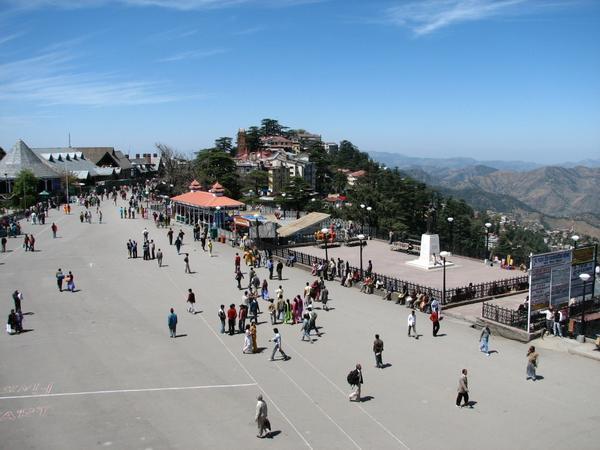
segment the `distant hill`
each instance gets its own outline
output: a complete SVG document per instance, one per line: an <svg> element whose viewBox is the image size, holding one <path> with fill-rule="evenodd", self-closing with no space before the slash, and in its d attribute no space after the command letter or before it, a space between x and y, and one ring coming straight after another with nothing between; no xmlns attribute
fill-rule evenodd
<svg viewBox="0 0 600 450"><path fill-rule="evenodd" d="M444 158L425 158L408 156L396 153L380 152L369 152L370 156L375 160L392 168L397 167L401 169L412 167L447 169L460 169L468 167L481 165L493 168L498 170L517 171L526 171L541 167L543 165L537 163L520 161L482 161L466 157Z"/></svg>
<svg viewBox="0 0 600 450"><path fill-rule="evenodd" d="M480 162L470 158L453 158L439 159L410 157L386 153L371 153L376 160L391 167L397 167L411 177L435 187L448 195L463 199L475 209L518 214L535 218L541 223L563 225L570 220L591 229L600 230L600 160L584 160L585 165L567 163L563 166L540 166L534 163L527 163L516 161L498 163L494 161ZM522 168L536 166L526 170ZM513 167L512 171L506 167Z"/></svg>

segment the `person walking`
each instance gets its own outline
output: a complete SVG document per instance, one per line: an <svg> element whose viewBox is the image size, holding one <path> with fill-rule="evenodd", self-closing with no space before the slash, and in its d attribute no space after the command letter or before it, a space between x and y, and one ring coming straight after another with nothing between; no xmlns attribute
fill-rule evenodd
<svg viewBox="0 0 600 450"><path fill-rule="evenodd" d="M187 273L191 274L191 272L189 264L189 253L185 253L184 261L185 265L185 273Z"/></svg>
<svg viewBox="0 0 600 450"><path fill-rule="evenodd" d="M14 308L16 313L18 314L21 310L21 303L23 299L23 295L22 294L19 290L15 290L13 294L12 295L14 303L15 308Z"/></svg>
<svg viewBox="0 0 600 450"><path fill-rule="evenodd" d="M244 331L246 327L246 321L248 312L248 308L245 304L241 304L239 307L238 320L238 327L239 333L244 333Z"/></svg>
<svg viewBox="0 0 600 450"><path fill-rule="evenodd" d="M255 422L257 423L258 431L257 438L263 438L267 436L271 433L270 425L267 414L267 406L264 400L262 395L258 395L257 400L256 410L255 417Z"/></svg>
<svg viewBox="0 0 600 450"><path fill-rule="evenodd" d="M557 308L554 312L553 320L554 318L553 327L554 335L563 338L561 326L562 314L559 308Z"/></svg>
<svg viewBox="0 0 600 450"><path fill-rule="evenodd" d="M175 246L177 250L178 255L180 254L181 244L181 242L179 238L176 238L175 242Z"/></svg>
<svg viewBox="0 0 600 450"><path fill-rule="evenodd" d="M6 251L7 239L4 235L1 239L2 254L3 253L7 252Z"/></svg>
<svg viewBox="0 0 600 450"><path fill-rule="evenodd" d="M155 248L155 244L153 240L150 240L150 246L151 258L152 260L156 259Z"/></svg>
<svg viewBox="0 0 600 450"><path fill-rule="evenodd" d="M173 233L174 235L172 228L169 228L169 232L168 230L167 234L169 242L169 245L173 245Z"/></svg>
<svg viewBox="0 0 600 450"><path fill-rule="evenodd" d="M269 342L274 342L274 347L271 356L270 361L274 361L275 359L275 354L279 351L283 357L283 360L286 361L290 359L290 357L286 355L284 351L282 349L282 341L281 337L277 328L273 328L274 335L272 339L269 340Z"/></svg>
<svg viewBox="0 0 600 450"><path fill-rule="evenodd" d="M380 338L379 334L375 334L375 339L373 345L373 351L375 355L376 367L377 368L383 368L382 357L382 353L384 348L384 344L382 340Z"/></svg>
<svg viewBox="0 0 600 450"><path fill-rule="evenodd" d="M418 339L418 334L416 330L416 319L415 310L413 309L409 315L407 320L408 326L408 337L411 337L411 331L414 331L415 336L415 339Z"/></svg>
<svg viewBox="0 0 600 450"><path fill-rule="evenodd" d="M282 279L283 263L280 261L279 260L276 266L276 270L278 278L281 282Z"/></svg>
<svg viewBox="0 0 600 450"><path fill-rule="evenodd" d="M196 314L195 305L196 301L195 299L195 295L193 292L191 288L189 288L188 291L188 296L187 300L188 306L188 312L193 313L191 314Z"/></svg>
<svg viewBox="0 0 600 450"><path fill-rule="evenodd" d="M269 272L269 279L272 280L273 278L274 262L273 264L272 258L269 258L267 261L266 266Z"/></svg>
<svg viewBox="0 0 600 450"><path fill-rule="evenodd" d="M439 332L440 326L440 321L439 314L436 310L432 310L431 314L430 315L430 319L432 322L432 332L434 337L436 337L438 332Z"/></svg>
<svg viewBox="0 0 600 450"><path fill-rule="evenodd" d="M257 327L256 323L258 323L254 320L251 321L250 330L252 342L252 353L256 353L258 352L257 341Z"/></svg>
<svg viewBox="0 0 600 450"><path fill-rule="evenodd" d="M220 305L220 308L218 312L218 316L220 321L221 326L220 333L223 334L225 333L225 328L226 314L224 305Z"/></svg>
<svg viewBox="0 0 600 450"><path fill-rule="evenodd" d="M170 337L172 338L176 338L176 330L178 319L176 313L175 313L173 308L170 308L170 313L168 317L168 325L170 332Z"/></svg>
<svg viewBox="0 0 600 450"><path fill-rule="evenodd" d="M351 371L348 375L347 380L352 387L352 391L349 395L349 400L354 401L361 402L361 386L364 382L362 374L362 369L361 364L357 363L354 370Z"/></svg>
<svg viewBox="0 0 600 450"><path fill-rule="evenodd" d="M209 239L208 242L208 247L209 257L213 258L213 244L212 239Z"/></svg>
<svg viewBox="0 0 600 450"><path fill-rule="evenodd" d="M163 255L163 254L160 248L159 248L156 255L157 259L157 260L159 267L162 267Z"/></svg>
<svg viewBox="0 0 600 450"><path fill-rule="evenodd" d="M239 254L240 253L236 253L234 259L234 273L236 273L241 272L240 268L241 262L241 258Z"/></svg>
<svg viewBox="0 0 600 450"><path fill-rule="evenodd" d="M228 329L229 335L234 335L235 333L235 324L237 316L237 312L235 308L235 304L230 304L230 306L227 312L228 325Z"/></svg>
<svg viewBox="0 0 600 450"><path fill-rule="evenodd" d="M527 366L526 370L527 374L526 380L530 379L533 381L537 381L537 376L536 371L538 363L538 359L539 355L536 351L534 346L530 346L527 353Z"/></svg>
<svg viewBox="0 0 600 450"><path fill-rule="evenodd" d="M310 336L310 318L308 313L303 314L302 327L302 335L301 340L304 341L305 337L310 343L314 343Z"/></svg>
<svg viewBox="0 0 600 450"><path fill-rule="evenodd" d="M53 222L51 228L53 234L53 238L56 238L57 229L58 229L57 225Z"/></svg>
<svg viewBox="0 0 600 450"><path fill-rule="evenodd" d="M67 276L66 277L67 286L67 290L71 292L75 292L74 276L71 271L69 271Z"/></svg>
<svg viewBox="0 0 600 450"><path fill-rule="evenodd" d="M456 400L456 406L461 408L467 406L472 408L469 402L469 392L467 374L467 369L462 369L461 376L458 383L458 392ZM463 405L460 404L463 399L464 401Z"/></svg>
<svg viewBox="0 0 600 450"><path fill-rule="evenodd" d="M490 328L486 325L482 330L482 331L480 335L480 343L479 345L480 351L486 353L487 356L490 356L489 347L489 338L491 334L491 332Z"/></svg>
<svg viewBox="0 0 600 450"><path fill-rule="evenodd" d="M277 323L277 312L275 304L273 299L269 299L268 311L270 316L271 324L274 325Z"/></svg>
<svg viewBox="0 0 600 450"><path fill-rule="evenodd" d="M252 353L251 348L252 350L252 337L251 335L250 324L245 325L244 336L244 343L243 348L242 350L243 354L250 353Z"/></svg>
<svg viewBox="0 0 600 450"><path fill-rule="evenodd" d="M63 288L63 281L65 277L63 272L62 272L61 268L59 268L55 275L56 277L57 285L59 289L60 292L62 292Z"/></svg>
<svg viewBox="0 0 600 450"><path fill-rule="evenodd" d="M239 290L243 289L242 284L241 286L241 281L244 277L243 273L241 271L239 266L236 266L237 270L237 271L235 274L235 280L237 281L237 285Z"/></svg>
<svg viewBox="0 0 600 450"><path fill-rule="evenodd" d="M19 332L19 320L16 313L14 309L11 309L11 311L8 317L7 324L7 330L6 328L7 333L11 335L14 334L18 334Z"/></svg>

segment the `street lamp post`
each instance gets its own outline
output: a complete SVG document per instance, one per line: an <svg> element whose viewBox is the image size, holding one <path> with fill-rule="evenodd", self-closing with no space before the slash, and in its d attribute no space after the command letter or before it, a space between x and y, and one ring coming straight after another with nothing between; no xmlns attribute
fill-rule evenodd
<svg viewBox="0 0 600 450"><path fill-rule="evenodd" d="M366 206L365 204L360 204L361 212L361 233L365 232L364 231L364 210Z"/></svg>
<svg viewBox="0 0 600 450"><path fill-rule="evenodd" d="M372 208L371 206L367 206L366 208L367 212L368 233L369 237L371 234L371 214Z"/></svg>
<svg viewBox="0 0 600 450"><path fill-rule="evenodd" d="M325 260L327 264L328 258L328 237L329 229L327 228L322 228L321 232L323 233L325 248Z"/></svg>
<svg viewBox="0 0 600 450"><path fill-rule="evenodd" d="M360 234L356 236L359 240L360 248L360 269L361 281L363 278L363 242L365 238L365 236L364 234Z"/></svg>
<svg viewBox="0 0 600 450"><path fill-rule="evenodd" d="M445 251L441 251L439 255L442 259L443 265L443 277L442 298L442 305L446 305L446 258L450 257L451 256L451 252Z"/></svg>
<svg viewBox="0 0 600 450"><path fill-rule="evenodd" d="M570 238L573 240L574 244L574 248L577 249L577 245L580 238L580 236L578 235L574 235Z"/></svg>
<svg viewBox="0 0 600 450"><path fill-rule="evenodd" d="M488 223L485 223L486 236L486 240L485 259L486 261L489 260L489 231L492 225L491 223L487 222Z"/></svg>
<svg viewBox="0 0 600 450"><path fill-rule="evenodd" d="M452 217L448 217L447 220L448 224L449 222L450 230L450 247L452 251L455 251L454 246L454 241L453 226L454 218Z"/></svg>
<svg viewBox="0 0 600 450"><path fill-rule="evenodd" d="M588 273L583 273L579 275L579 277L583 283L582 303L581 314L581 334L583 337L584 342L585 340L585 303L586 285L588 281L591 277Z"/></svg>

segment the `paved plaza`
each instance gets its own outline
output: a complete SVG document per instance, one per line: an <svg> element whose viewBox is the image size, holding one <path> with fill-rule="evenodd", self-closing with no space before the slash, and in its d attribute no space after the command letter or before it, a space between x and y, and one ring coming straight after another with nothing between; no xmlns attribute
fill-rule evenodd
<svg viewBox="0 0 600 450"><path fill-rule="evenodd" d="M419 269L406 263L418 259L418 255L414 255L390 250L390 245L386 242L378 240L369 240L363 248L363 267L366 269L369 260L372 260L374 272L434 288L441 289L443 284L442 267L429 270ZM516 270L508 270L502 269L496 263L492 268L481 260L453 255L446 260L454 264L446 267L446 283L448 289L467 286L470 282L477 283L494 281L526 275L526 273ZM328 249L328 258L340 258L356 267L360 267L360 246L349 247L341 246ZM316 246L299 247L298 251L323 258L325 257L325 250Z"/></svg>
<svg viewBox="0 0 600 450"><path fill-rule="evenodd" d="M233 247L216 243L213 259L192 241L192 231L187 227L182 251L189 252L192 274L185 274L183 259L167 241L166 231L143 219L121 220L112 202L103 202L104 224L79 222L79 206L68 216L53 210L46 226L25 224L24 231L36 234L38 251L26 254L21 247L22 239L9 239L9 253L0 254L0 292L5 318L12 306L11 293L16 289L23 291L24 334L0 338L0 448L58 450L103 448L126 449L452 449L536 449L559 448L594 449L598 447L600 382L598 361L540 348L539 382L525 381L526 345L492 336L490 358L478 351L479 332L463 321L447 317L441 323L440 337L431 337L431 324L425 315L417 313L418 340L406 337L407 308L330 282L331 312L317 310L322 333L312 344L300 341L300 326L279 325L288 361L269 362L272 329L264 312L258 330L259 354L242 355L243 335L220 335L217 314L219 304L241 303L241 294L233 278ZM128 259L125 242L131 237L141 244L144 225L165 255L163 269L154 261ZM254 416L257 394L264 394L274 435L271 439L257 439ZM349 403L346 374L358 362L363 363L363 403ZM285 268L282 284L286 298L300 293L310 274L299 268ZM468 368L472 409L459 409L454 406L460 369ZM54 275L58 268L74 272L77 292L58 292ZM386 369L375 369L372 345L374 333L379 333L385 344L383 359ZM166 315L172 306L179 315L178 338L170 339ZM375 272L391 264L370 253L375 246L370 242L365 251L365 261L373 259ZM199 315L186 312L186 289L195 290ZM512 275L480 264L481 271ZM54 240L49 228L53 221L60 227ZM403 264L393 274L404 279L403 270L412 270ZM382 255L405 256L386 250ZM270 281L271 292L280 282ZM453 280L454 269L448 271L449 280ZM358 255L358 248L346 249ZM268 273L261 267L259 277Z"/></svg>

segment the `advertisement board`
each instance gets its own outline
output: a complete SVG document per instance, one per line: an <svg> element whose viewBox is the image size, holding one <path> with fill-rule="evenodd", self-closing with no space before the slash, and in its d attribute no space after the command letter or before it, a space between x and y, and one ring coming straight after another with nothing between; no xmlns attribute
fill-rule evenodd
<svg viewBox="0 0 600 450"><path fill-rule="evenodd" d="M571 273L571 281L570 298L574 298L580 301L583 294L583 283L579 277L580 274L585 273L593 276L594 266L594 246L577 248L573 250L572 266ZM591 288L588 284L588 290L587 294L591 294Z"/></svg>
<svg viewBox="0 0 600 450"><path fill-rule="evenodd" d="M557 305L568 302L569 298L570 290L572 255L571 250L565 250L537 255L532 255L531 259L530 282L530 290L529 294L530 302L530 307L532 311L542 309L551 305Z"/></svg>

